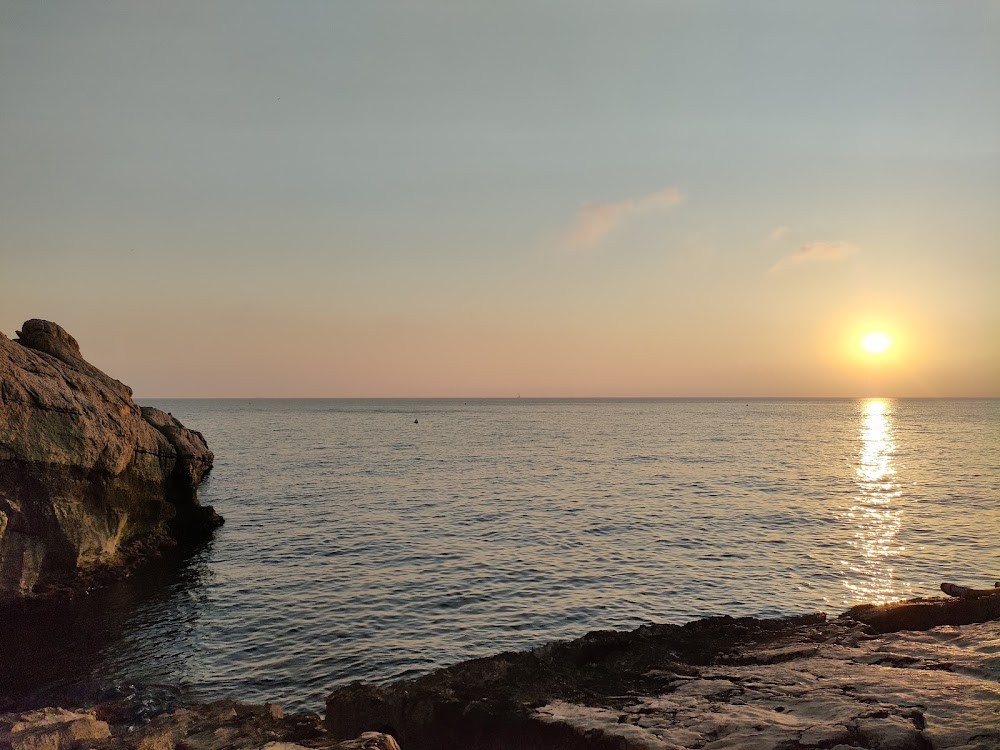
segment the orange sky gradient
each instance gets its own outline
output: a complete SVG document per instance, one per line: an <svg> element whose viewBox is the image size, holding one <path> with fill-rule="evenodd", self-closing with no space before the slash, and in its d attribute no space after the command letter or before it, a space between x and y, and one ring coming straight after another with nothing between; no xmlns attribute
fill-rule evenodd
<svg viewBox="0 0 1000 750"><path fill-rule="evenodd" d="M0 6L0 332L10 337L27 317L55 320L75 336L90 361L133 387L137 397L765 397L1000 397L1000 55L998 6L990 3L645 3L511 4L486 8L431 1L417 8L362 3L280 8L225 2L142 7L130 3ZM878 357L864 352L857 341L872 329L886 331L894 345Z"/></svg>

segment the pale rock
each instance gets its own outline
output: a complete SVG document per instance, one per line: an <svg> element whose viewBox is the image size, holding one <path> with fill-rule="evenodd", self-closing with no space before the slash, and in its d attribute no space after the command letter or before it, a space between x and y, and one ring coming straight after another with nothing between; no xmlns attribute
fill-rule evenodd
<svg viewBox="0 0 1000 750"><path fill-rule="evenodd" d="M66 750L82 740L99 740L111 737L108 723L96 719L93 713L71 711L60 708L45 708L23 714L10 721L0 721L0 747L8 746L13 750Z"/></svg>

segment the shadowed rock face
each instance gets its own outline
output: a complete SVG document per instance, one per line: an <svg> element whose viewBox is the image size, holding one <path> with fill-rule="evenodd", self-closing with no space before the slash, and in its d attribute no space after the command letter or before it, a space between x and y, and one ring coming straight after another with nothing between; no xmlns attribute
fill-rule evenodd
<svg viewBox="0 0 1000 750"><path fill-rule="evenodd" d="M945 625L958 626L1000 620L1000 595L990 597L963 599L921 598L881 605L865 604L853 607L844 615L854 620L863 623L876 633L882 634L904 630L926 630Z"/></svg>
<svg viewBox="0 0 1000 750"><path fill-rule="evenodd" d="M13 342L0 332L0 602L86 585L107 575L118 573L161 547L206 537L222 520L211 507L200 507L195 490L212 465L213 456L201 434L185 428L171 415L133 403L131 389L85 361L74 338L55 323L29 319Z"/></svg>

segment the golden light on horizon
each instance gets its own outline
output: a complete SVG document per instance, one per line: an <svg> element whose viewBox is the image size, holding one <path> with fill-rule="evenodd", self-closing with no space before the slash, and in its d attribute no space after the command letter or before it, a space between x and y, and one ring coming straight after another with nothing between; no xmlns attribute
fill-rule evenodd
<svg viewBox="0 0 1000 750"><path fill-rule="evenodd" d="M877 330L865 333L859 340L859 344L864 351L870 354L877 355L886 352L892 345L892 340L890 336L883 331Z"/></svg>

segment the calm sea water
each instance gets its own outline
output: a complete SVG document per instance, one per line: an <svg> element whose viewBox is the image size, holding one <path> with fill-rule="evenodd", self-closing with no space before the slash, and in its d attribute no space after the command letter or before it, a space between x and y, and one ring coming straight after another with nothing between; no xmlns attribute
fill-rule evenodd
<svg viewBox="0 0 1000 750"><path fill-rule="evenodd" d="M649 621L677 623L713 614L770 616L818 610L838 613L853 603L934 594L942 579L990 586L1000 575L1000 400L517 400L149 400L204 433L218 458L200 494L228 519L213 541L182 562L157 564L124 582L76 602L0 625L0 696L35 703L91 699L113 689L133 689L199 700L229 696L319 710L329 689L355 679L380 681L409 676L469 658L576 636L595 628L630 628Z"/></svg>

